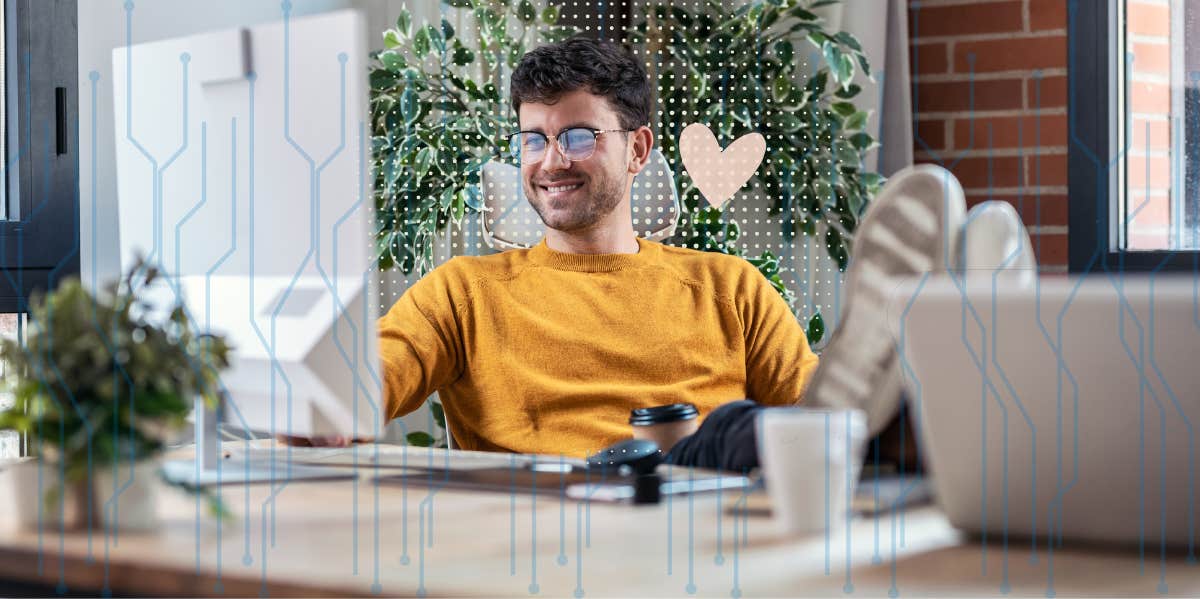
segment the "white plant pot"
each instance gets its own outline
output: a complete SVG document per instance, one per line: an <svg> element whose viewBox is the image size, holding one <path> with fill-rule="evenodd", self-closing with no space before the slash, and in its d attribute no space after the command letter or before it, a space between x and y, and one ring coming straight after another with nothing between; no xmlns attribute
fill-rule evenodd
<svg viewBox="0 0 1200 599"><path fill-rule="evenodd" d="M60 500L47 503L46 492L60 486L60 471L57 465L47 464L35 459L23 459L0 467L0 501L8 501L13 519L20 528L27 530L41 528L60 529L65 519L69 528L86 528L89 524L86 511L79 509L81 501L87 502L86 492L82 493L70 486L58 494ZM95 507L90 525L97 529L103 528L134 532L149 532L158 528L157 493L161 483L157 476L158 463L153 461L144 461L135 465L131 470L127 463L117 468L115 490L113 470L107 467L95 468L91 478L92 502Z"/></svg>

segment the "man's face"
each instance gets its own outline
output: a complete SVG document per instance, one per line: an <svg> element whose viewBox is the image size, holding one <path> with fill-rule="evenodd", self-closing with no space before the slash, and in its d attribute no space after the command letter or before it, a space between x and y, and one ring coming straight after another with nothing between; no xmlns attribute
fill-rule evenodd
<svg viewBox="0 0 1200 599"><path fill-rule="evenodd" d="M555 137L563 130L574 127L605 130L622 129L617 116L606 99L584 90L578 90L564 95L553 104L523 103L518 111L521 130L541 132L551 139L544 155L539 161L521 165L523 185L526 196L547 227L564 232L584 230L599 225L622 204L627 192L630 159L627 133L617 132L598 134L594 153L587 159L576 162L567 161L559 150Z"/></svg>

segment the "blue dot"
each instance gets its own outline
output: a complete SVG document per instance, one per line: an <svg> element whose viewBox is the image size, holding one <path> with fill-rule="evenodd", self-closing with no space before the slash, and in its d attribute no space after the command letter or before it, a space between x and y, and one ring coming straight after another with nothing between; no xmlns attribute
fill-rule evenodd
<svg viewBox="0 0 1200 599"><path fill-rule="evenodd" d="M245 554L242 559L242 563L247 566L252 565L253 561L252 557L249 554Z"/></svg>
<svg viewBox="0 0 1200 599"><path fill-rule="evenodd" d="M348 61L348 57L347 53L343 52L338 54L337 58L340 63L344 64Z"/></svg>
<svg viewBox="0 0 1200 599"><path fill-rule="evenodd" d="M537 594L539 591L539 585L535 583L533 583L529 585L529 592L532 596L532 594Z"/></svg>
<svg viewBox="0 0 1200 599"><path fill-rule="evenodd" d="M94 70L89 72L89 80L93 82L95 82L99 80L100 76L99 72Z"/></svg>
<svg viewBox="0 0 1200 599"><path fill-rule="evenodd" d="M889 589L888 596L894 599L899 596L898 588L894 586L893 586Z"/></svg>
<svg viewBox="0 0 1200 599"><path fill-rule="evenodd" d="M371 587L371 592L377 595L382 593L382 587L380 583L374 583Z"/></svg>
<svg viewBox="0 0 1200 599"><path fill-rule="evenodd" d="M1029 559L1029 563L1032 565L1036 565L1039 561L1037 556L1035 555L1031 555Z"/></svg>
<svg viewBox="0 0 1200 599"><path fill-rule="evenodd" d="M741 598L741 594L740 589L734 588L731 592L731 597L735 599Z"/></svg>
<svg viewBox="0 0 1200 599"><path fill-rule="evenodd" d="M190 53L186 52L182 52L180 56L180 61L184 64L185 64L189 63L191 58Z"/></svg>
<svg viewBox="0 0 1200 599"><path fill-rule="evenodd" d="M419 587L418 588L416 594L419 597L425 597L426 595L426 591L423 585Z"/></svg>
<svg viewBox="0 0 1200 599"><path fill-rule="evenodd" d="M693 583L689 582L685 587L685 591L689 594L695 594L697 590L696 585Z"/></svg>
<svg viewBox="0 0 1200 599"><path fill-rule="evenodd" d="M1056 596L1056 593L1053 588L1048 588L1045 595L1048 598L1052 598Z"/></svg>
<svg viewBox="0 0 1200 599"><path fill-rule="evenodd" d="M219 582L216 582L213 587L214 593L221 594L223 594L223 583Z"/></svg>
<svg viewBox="0 0 1200 599"><path fill-rule="evenodd" d="M112 596L112 592L111 588L105 587L106 588L102 589L101 594L104 597L110 597Z"/></svg>
<svg viewBox="0 0 1200 599"><path fill-rule="evenodd" d="M60 596L66 593L68 589L67 585L65 583L60 581L56 587L56 591Z"/></svg>
<svg viewBox="0 0 1200 599"><path fill-rule="evenodd" d="M401 565L407 565L410 563L410 559L408 555L402 555L399 560Z"/></svg>
<svg viewBox="0 0 1200 599"><path fill-rule="evenodd" d="M725 559L723 555L716 555L714 558L714 563L717 565L723 565L725 561Z"/></svg>
<svg viewBox="0 0 1200 599"><path fill-rule="evenodd" d="M584 596L584 592L582 588L577 588L574 592L574 597L578 598L582 598Z"/></svg>
<svg viewBox="0 0 1200 599"><path fill-rule="evenodd" d="M871 563L877 565L882 563L882 557L878 555L874 555L871 560Z"/></svg>
<svg viewBox="0 0 1200 599"><path fill-rule="evenodd" d="M1157 589L1160 594L1167 594L1168 590L1167 584L1163 581L1161 581L1158 586Z"/></svg>
<svg viewBox="0 0 1200 599"><path fill-rule="evenodd" d="M251 70L246 76L247 79L251 82L252 82L256 81L257 77L257 75L256 71Z"/></svg>
<svg viewBox="0 0 1200 599"><path fill-rule="evenodd" d="M1195 555L1193 554L1189 554L1186 559L1186 563L1191 564L1193 565L1197 563L1197 559Z"/></svg>
<svg viewBox="0 0 1200 599"><path fill-rule="evenodd" d="M259 596L262 597L268 597L269 593L265 583L260 587Z"/></svg>
<svg viewBox="0 0 1200 599"><path fill-rule="evenodd" d="M288 0L284 0L281 4L281 8L285 13L290 11L292 7L292 3Z"/></svg>
<svg viewBox="0 0 1200 599"><path fill-rule="evenodd" d="M1000 588L1000 592L1005 595L1009 594L1011 591L1011 585L1006 581L1001 584Z"/></svg>
<svg viewBox="0 0 1200 599"><path fill-rule="evenodd" d="M567 557L564 553L563 555L559 555L557 558L557 562L560 566L564 566L567 565L568 559Z"/></svg>
<svg viewBox="0 0 1200 599"><path fill-rule="evenodd" d="M843 593L846 594L851 594L854 592L854 588L853 584L849 583L846 583L843 587Z"/></svg>
<svg viewBox="0 0 1200 599"><path fill-rule="evenodd" d="M124 9L127 11L132 11L134 8L134 3L131 1L126 1L124 4Z"/></svg>

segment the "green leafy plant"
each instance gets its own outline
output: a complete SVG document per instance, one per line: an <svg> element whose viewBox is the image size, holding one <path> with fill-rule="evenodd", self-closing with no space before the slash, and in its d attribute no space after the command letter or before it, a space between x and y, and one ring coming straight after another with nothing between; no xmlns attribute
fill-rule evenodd
<svg viewBox="0 0 1200 599"><path fill-rule="evenodd" d="M0 412L0 429L13 429L31 435L30 449L48 464L62 467L66 485L85 483L95 469L151 458L161 452L169 435L183 426L196 396L214 404L218 399L218 372L228 366L228 346L222 337L194 333L182 305L167 309L150 300L149 289L161 275L157 269L138 261L122 279L106 287L96 298L76 279L65 280L52 292L32 298L29 316L30 325L24 347L15 340L0 340L0 360L6 361L11 376L4 382L14 395L14 405ZM63 489L51 488L52 497Z"/></svg>
<svg viewBox="0 0 1200 599"><path fill-rule="evenodd" d="M502 67L512 70L535 41L562 41L575 33L574 28L557 26L558 8L551 6L538 10L530 0L452 0L449 5L469 11L478 32L472 39L461 38L445 18L439 24L414 25L409 11L402 10L395 27L384 32L385 49L373 55L370 73L373 157L377 216L376 254L382 270L398 266L406 273L433 269L433 247L437 236L451 223L458 225L466 214L483 210L479 168L496 155L500 137L514 129L515 121L500 90ZM469 67L482 62L483 76L472 76Z"/></svg>
<svg viewBox="0 0 1200 599"><path fill-rule="evenodd" d="M870 78L870 64L857 39L845 32L830 32L813 9L837 1L753 0L732 11L710 0L701 12L662 2L647 9L647 18L633 27L630 39L643 45L662 71L658 73L662 105L680 116L665 124L660 138L664 155L677 163L681 162L677 140L682 127L691 122L705 122L725 143L757 130L767 138L767 155L752 180L771 203L767 214L777 218L784 240L791 241L798 234L817 236L819 222L825 222L824 243L829 255L844 271L849 258L849 240L867 203L884 183L883 177L862 168L864 155L878 144L865 130L870 113L858 109L852 101L862 90L853 80L860 71ZM684 209L679 229L681 242L702 249L742 255L735 245L738 232L732 222L716 228L711 223L721 221L721 210L707 205L684 172L675 173ZM769 265L771 256L764 254L758 261Z"/></svg>

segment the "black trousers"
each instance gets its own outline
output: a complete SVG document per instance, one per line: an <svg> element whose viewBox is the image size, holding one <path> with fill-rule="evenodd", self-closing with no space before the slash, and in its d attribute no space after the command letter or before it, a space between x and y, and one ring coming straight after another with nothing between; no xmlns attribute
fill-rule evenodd
<svg viewBox="0 0 1200 599"><path fill-rule="evenodd" d="M678 441L664 457L664 462L676 465L739 472L745 472L760 466L757 450L757 419L760 412L765 408L753 400L744 399L725 404L710 413L696 432Z"/></svg>

